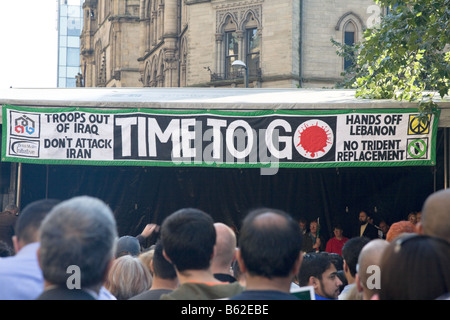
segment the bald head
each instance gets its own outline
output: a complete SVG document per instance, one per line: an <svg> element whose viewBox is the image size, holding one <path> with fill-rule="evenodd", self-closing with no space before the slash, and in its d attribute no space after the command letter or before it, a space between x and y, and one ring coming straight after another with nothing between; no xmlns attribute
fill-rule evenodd
<svg viewBox="0 0 450 320"><path fill-rule="evenodd" d="M388 241L379 239L375 239L370 241L364 246L359 255L358 262L358 270L359 284L363 291L363 295L364 299L370 299L372 295L376 293L379 288L371 282L369 278L374 274L375 269L369 267L374 266L379 267L384 250L388 247L389 243ZM368 286L368 282L372 283Z"/></svg>
<svg viewBox="0 0 450 320"><path fill-rule="evenodd" d="M442 238L450 242L450 189L444 189L436 192L430 195L426 200L423 207L419 229L423 234Z"/></svg>
<svg viewBox="0 0 450 320"><path fill-rule="evenodd" d="M216 235L215 254L212 261L211 268L214 273L219 273L221 269L223 272L231 267L231 264L234 258L236 247L237 242L235 233L231 228L226 225L222 223L213 223L216 231Z"/></svg>

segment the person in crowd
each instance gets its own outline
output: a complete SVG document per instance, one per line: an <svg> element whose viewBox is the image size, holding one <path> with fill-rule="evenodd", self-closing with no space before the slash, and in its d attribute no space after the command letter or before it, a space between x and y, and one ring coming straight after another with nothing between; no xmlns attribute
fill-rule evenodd
<svg viewBox="0 0 450 320"><path fill-rule="evenodd" d="M362 210L364 211L360 211L359 216L359 225L357 231L356 236L365 237L366 237L370 239L375 239L379 238L378 233L378 229L372 224L368 222L370 218L367 212L367 211Z"/></svg>
<svg viewBox="0 0 450 320"><path fill-rule="evenodd" d="M37 260L37 251L39 247L39 229L42 221L55 205L59 203L59 200L53 199L46 199L33 202L26 206L18 218L16 226L16 233L12 239L16 254L0 260L0 300L31 300L36 298L44 289L44 283L42 273Z"/></svg>
<svg viewBox="0 0 450 320"><path fill-rule="evenodd" d="M370 300L372 296L379 293L380 286L379 277L381 270L379 268L382 256L389 243L388 241L380 239L373 239L363 247L358 257L357 272L355 278L356 287L361 294L363 300Z"/></svg>
<svg viewBox="0 0 450 320"><path fill-rule="evenodd" d="M78 196L62 202L55 206L42 222L40 230L40 246L38 250L38 257L44 279L44 290L36 299L41 300L91 300L98 299L100 290L108 272L109 268L114 260L114 248L117 237L117 226L111 209L102 201L96 198L87 196Z"/></svg>
<svg viewBox="0 0 450 320"><path fill-rule="evenodd" d="M438 299L450 292L450 246L449 242L441 238L427 235L420 235L416 233L401 235L391 242L385 250L380 263L381 274L380 281L379 300L431 300Z"/></svg>
<svg viewBox="0 0 450 320"><path fill-rule="evenodd" d="M5 207L4 212L0 212L0 241L4 241L12 250L13 246L12 238L15 233L15 227L19 214L19 209L15 204L10 204Z"/></svg>
<svg viewBox="0 0 450 320"><path fill-rule="evenodd" d="M303 243L302 251L306 252L304 253L315 252L324 251L326 243L323 236L320 234L319 229L318 222L314 220L310 222L310 231L307 233L303 235L302 243Z"/></svg>
<svg viewBox="0 0 450 320"><path fill-rule="evenodd" d="M149 270L144 266L138 257L130 255L124 255L115 259L108 273L108 275L104 285L118 300L128 300L128 299L146 291L152 286L152 277Z"/></svg>
<svg viewBox="0 0 450 320"><path fill-rule="evenodd" d="M216 236L215 253L213 258L211 262L211 270L213 273L215 278L221 281L231 283L236 281L236 279L232 274L232 263L235 257L237 241L236 236L234 232L231 228L226 225L222 223L213 223L216 231Z"/></svg>
<svg viewBox="0 0 450 320"><path fill-rule="evenodd" d="M416 226L409 221L405 220L401 220L403 221L398 221L392 224L386 236L386 241L391 242L397 237L403 233L416 233Z"/></svg>
<svg viewBox="0 0 450 320"><path fill-rule="evenodd" d="M251 211L244 220L240 231L239 242L239 248L237 252L237 259L241 272L245 273L246 279L246 286L245 291L230 298L232 300L294 300L298 298L290 294L291 283L299 271L302 259L302 244L301 231L298 224L289 214L279 210L267 208Z"/></svg>
<svg viewBox="0 0 450 320"><path fill-rule="evenodd" d="M139 235L135 237L134 236L126 235L120 237L117 242L116 247L115 257L117 258L121 256L126 255L139 256L143 251L143 249L148 238L159 231L159 226L155 224L147 224Z"/></svg>
<svg viewBox="0 0 450 320"><path fill-rule="evenodd" d="M302 236L306 234L308 230L307 229L307 222L306 218L302 217L301 216L299 220L299 224L302 234Z"/></svg>
<svg viewBox="0 0 450 320"><path fill-rule="evenodd" d="M342 255L342 248L344 245L349 239L343 235L343 229L340 225L336 225L333 230L334 236L334 237L329 240L328 240L325 251L329 253L335 253L339 255Z"/></svg>
<svg viewBox="0 0 450 320"><path fill-rule="evenodd" d="M446 240L450 243L450 189L443 189L445 190L440 190L430 195L425 201L423 207L420 221L417 226L417 233L438 237Z"/></svg>
<svg viewBox="0 0 450 320"><path fill-rule="evenodd" d="M164 258L162 242L158 240L155 246L153 257L150 263L150 268L153 275L152 287L148 290L129 299L131 300L159 300L162 295L170 293L178 287L178 281L176 272L172 264L170 263Z"/></svg>
<svg viewBox="0 0 450 320"><path fill-rule="evenodd" d="M115 258L118 258L125 255L137 256L141 253L141 249L139 241L136 237L127 235L120 237L117 241L116 245Z"/></svg>
<svg viewBox="0 0 450 320"><path fill-rule="evenodd" d="M156 243L157 239L159 235L160 226L154 223L148 223L144 228L142 232L138 235L136 237L138 240L141 247L141 251L146 248L149 247L155 243ZM150 244L146 243L150 241Z"/></svg>
<svg viewBox="0 0 450 320"><path fill-rule="evenodd" d="M381 220L379 224L379 227L382 233L381 239L382 239L386 240L387 234L390 228L390 227L386 221L387 220Z"/></svg>
<svg viewBox="0 0 450 320"><path fill-rule="evenodd" d="M353 294L357 293L355 286L356 286L355 282L356 270L357 263L359 255L362 249L371 239L364 237L353 237L347 241L342 250L343 264L343 268L348 284L344 287L342 291L339 295L339 300L345 300L349 299L349 293L352 292ZM352 297L353 299L357 296L353 295Z"/></svg>
<svg viewBox="0 0 450 320"><path fill-rule="evenodd" d="M304 255L300 270L298 274L299 284L301 287L308 286L313 286L316 300L336 300L338 297L342 283L337 274L337 271L335 266L327 256L319 253L311 253Z"/></svg>
<svg viewBox="0 0 450 320"><path fill-rule="evenodd" d="M164 219L161 228L161 236L165 258L174 265L180 285L179 287L170 293L161 296L161 300L198 300L221 299L230 297L240 293L243 289L238 282L230 283L225 283L220 281L215 278L211 270L211 261L213 257L216 240L216 232L213 220L210 215L200 210L193 208L183 208L171 214Z"/></svg>
<svg viewBox="0 0 450 320"><path fill-rule="evenodd" d="M407 217L407 221L411 222L414 226L415 224L416 226L417 220L416 212L413 212L409 213Z"/></svg>
<svg viewBox="0 0 450 320"><path fill-rule="evenodd" d="M422 212L420 211L418 212L416 212L416 222L418 223L416 223L417 225L420 221L421 223Z"/></svg>

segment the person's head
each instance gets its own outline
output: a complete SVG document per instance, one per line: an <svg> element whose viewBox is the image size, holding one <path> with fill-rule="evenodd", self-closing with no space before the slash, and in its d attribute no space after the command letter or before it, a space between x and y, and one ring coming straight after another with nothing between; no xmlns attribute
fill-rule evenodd
<svg viewBox="0 0 450 320"><path fill-rule="evenodd" d="M446 240L426 235L410 234L405 234L396 238L385 250L380 263L381 272L379 300L422 300L435 299L446 293L450 292L450 245Z"/></svg>
<svg viewBox="0 0 450 320"><path fill-rule="evenodd" d="M41 199L33 202L27 205L19 216L15 228L15 234L13 237L13 242L16 253L23 247L28 244L39 241L39 229L43 220L52 209L56 205L61 201L54 199Z"/></svg>
<svg viewBox="0 0 450 320"><path fill-rule="evenodd" d="M412 212L408 214L407 220L411 222L411 223L415 225L417 222L417 217L415 212Z"/></svg>
<svg viewBox="0 0 450 320"><path fill-rule="evenodd" d="M302 216L299 220L299 225L301 230L304 231L307 229L307 220L303 217Z"/></svg>
<svg viewBox="0 0 450 320"><path fill-rule="evenodd" d="M423 234L437 237L445 239L450 242L450 189L444 189L431 194L425 201L421 213L420 223L418 225L418 231Z"/></svg>
<svg viewBox="0 0 450 320"><path fill-rule="evenodd" d="M153 258L151 262L151 269L153 272L154 278L159 278L169 280L173 280L177 279L177 275L173 265L168 261L166 259L163 254L163 248L161 240L158 240L156 244L154 249Z"/></svg>
<svg viewBox="0 0 450 320"><path fill-rule="evenodd" d="M310 222L310 227L309 225L310 232L314 234L316 233L318 229L318 225L317 221L314 220Z"/></svg>
<svg viewBox="0 0 450 320"><path fill-rule="evenodd" d="M343 230L342 226L338 225L336 225L333 230L333 233L335 237L339 239L342 238L343 234Z"/></svg>
<svg viewBox="0 0 450 320"><path fill-rule="evenodd" d="M80 287L98 289L106 277L108 268L114 257L114 248L117 237L117 226L111 209L101 200L87 196L79 196L62 202L54 207L42 222L40 233L40 246L38 256L44 279L47 284L66 287L69 274L67 268L75 266L80 270Z"/></svg>
<svg viewBox="0 0 450 320"><path fill-rule="evenodd" d="M124 255L114 260L109 271L105 283L105 287L119 300L126 300L147 290L152 286L152 277L149 271L142 263L138 257L129 255Z"/></svg>
<svg viewBox="0 0 450 320"><path fill-rule="evenodd" d="M385 240L377 239L372 240L363 247L359 255L357 267L357 278L356 283L358 287L358 291L362 292L364 300L369 300L373 295L379 292L379 282L376 281L380 279L371 279L375 272L378 272L382 256L384 251L390 243Z"/></svg>
<svg viewBox="0 0 450 320"><path fill-rule="evenodd" d="M379 224L379 226L384 235L386 235L389 230L389 226L385 220L381 220Z"/></svg>
<svg viewBox="0 0 450 320"><path fill-rule="evenodd" d="M387 234L386 235L386 240L389 242L393 241L394 239L403 233L416 233L416 228L414 224L413 224L409 221L399 221L392 224Z"/></svg>
<svg viewBox="0 0 450 320"><path fill-rule="evenodd" d="M177 211L165 218L161 227L161 237L165 254L175 267L178 272L183 272L187 270L205 270L210 268L210 263L213 256L214 247L216 242L216 233L212 217L208 214L200 210L192 208L185 208Z"/></svg>
<svg viewBox="0 0 450 320"><path fill-rule="evenodd" d="M235 232L229 227L223 223L217 222L219 223L213 223L216 231L216 236L215 253L212 261L211 268L214 273L219 272L224 272L227 268L230 272L231 264L235 256L237 242Z"/></svg>
<svg viewBox="0 0 450 320"><path fill-rule="evenodd" d="M135 237L126 235L121 237L117 240L115 256L116 258L120 257L124 255L138 256L140 254L141 250L139 240Z"/></svg>
<svg viewBox="0 0 450 320"><path fill-rule="evenodd" d="M356 273L356 267L359 255L362 249L371 239L364 237L355 237L348 240L344 245L342 249L342 256L344 260L344 270L348 276L355 277Z"/></svg>
<svg viewBox="0 0 450 320"><path fill-rule="evenodd" d="M245 218L240 231L238 257L242 272L247 272L249 276L257 276L269 279L294 277L298 272L301 261L302 236L298 223L292 219L290 215L280 210L265 208L251 211Z"/></svg>
<svg viewBox="0 0 450 320"><path fill-rule="evenodd" d="M313 286L315 293L320 296L330 299L337 299L340 292L341 281L337 274L337 271L335 266L327 256L319 253L310 253L304 255L300 270L298 276L300 286Z"/></svg>
<svg viewBox="0 0 450 320"><path fill-rule="evenodd" d="M367 212L368 211L360 211L359 216L359 221L361 225L363 225L369 222L369 216Z"/></svg>

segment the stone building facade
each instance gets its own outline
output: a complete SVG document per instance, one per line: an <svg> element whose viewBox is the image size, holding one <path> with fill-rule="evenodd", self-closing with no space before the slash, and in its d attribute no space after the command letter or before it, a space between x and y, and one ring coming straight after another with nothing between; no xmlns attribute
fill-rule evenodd
<svg viewBox="0 0 450 320"><path fill-rule="evenodd" d="M364 29L374 22L381 12L372 0L171 0L84 0L84 24L81 39L81 68L86 86L149 87L230 87L244 85L244 69L231 66L233 61L241 59L247 66L249 87L285 88L294 87L333 87L345 66L345 61L337 55L330 38L346 43L361 40Z"/></svg>

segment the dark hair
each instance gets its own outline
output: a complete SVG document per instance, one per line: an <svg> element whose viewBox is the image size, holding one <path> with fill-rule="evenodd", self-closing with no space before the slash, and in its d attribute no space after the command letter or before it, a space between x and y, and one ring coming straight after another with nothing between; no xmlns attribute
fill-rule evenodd
<svg viewBox="0 0 450 320"><path fill-rule="evenodd" d="M435 299L444 294L450 292L450 245L446 240L425 235L407 234L399 237L388 245L382 257L380 265L381 273L380 290L379 297L383 300L424 300Z"/></svg>
<svg viewBox="0 0 450 320"><path fill-rule="evenodd" d="M320 280L322 279L322 275L332 264L331 260L327 256L320 253L309 253L304 255L301 267L298 276L300 286L307 286L311 276L318 278Z"/></svg>
<svg viewBox="0 0 450 320"><path fill-rule="evenodd" d="M175 279L177 276L176 272L173 266L170 262L166 260L163 254L163 248L161 240L158 240L154 248L154 252L152 260L153 268L153 273L158 277L164 279Z"/></svg>
<svg viewBox="0 0 450 320"><path fill-rule="evenodd" d="M300 228L297 222L288 214L280 210L262 208L250 212L244 219L239 238L239 246L242 258L249 273L253 275L257 275L269 278L276 277L284 277L288 276L295 262L298 258L302 247L302 237ZM261 214L270 213L283 217L279 221L271 220L268 222L257 219Z"/></svg>
<svg viewBox="0 0 450 320"><path fill-rule="evenodd" d="M210 265L216 239L216 231L211 216L200 210L192 208L185 208L177 211L168 216L163 222L161 228L161 237L163 244L164 250L171 261L178 271L191 270L200 270L207 269Z"/></svg>
<svg viewBox="0 0 450 320"><path fill-rule="evenodd" d="M38 231L40 227L41 223L45 217L52 209L56 205L61 201L54 199L41 199L33 202L27 205L23 210L19 216L16 225L15 230L18 240L22 240L23 242L27 244L38 241Z"/></svg>
<svg viewBox="0 0 450 320"><path fill-rule="evenodd" d="M350 273L354 278L356 274L356 266L358 262L358 258L360 253L362 249L370 240L369 238L365 237L355 237L348 240L344 245L342 249L342 256L349 268Z"/></svg>

